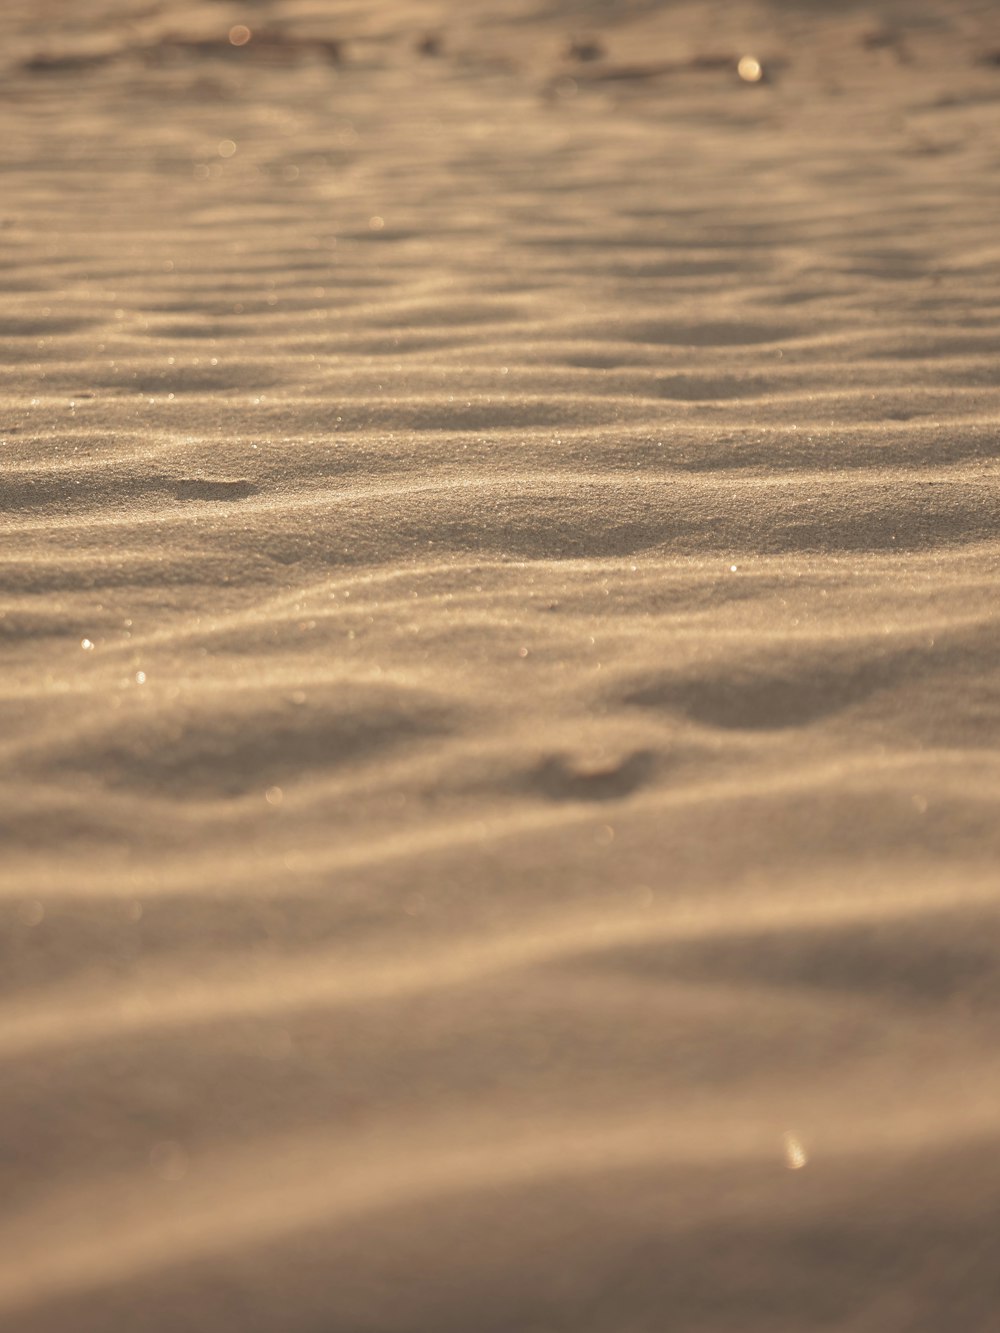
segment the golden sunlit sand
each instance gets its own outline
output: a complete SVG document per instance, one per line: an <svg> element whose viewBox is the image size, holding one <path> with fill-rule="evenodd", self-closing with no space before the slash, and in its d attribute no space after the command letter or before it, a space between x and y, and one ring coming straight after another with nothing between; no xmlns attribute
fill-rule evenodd
<svg viewBox="0 0 1000 1333"><path fill-rule="evenodd" d="M996 1327L1000 974L1000 375L1000 21L992 3L886 0L877 13L847 3L257 0L7 0L0 15L4 148L0 224L0 1062L0 1329L32 1333L990 1333Z"/></svg>

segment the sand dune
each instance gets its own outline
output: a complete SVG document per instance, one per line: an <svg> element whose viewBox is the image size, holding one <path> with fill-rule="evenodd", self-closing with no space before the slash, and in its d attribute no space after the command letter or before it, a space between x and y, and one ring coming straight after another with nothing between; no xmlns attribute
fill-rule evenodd
<svg viewBox="0 0 1000 1333"><path fill-rule="evenodd" d="M995 1328L1000 969L1000 376L1000 24L990 3L769 4L259 0L252 3L8 0L0 18L4 152L0 223L0 1143L0 1326L22 1333L276 1333L812 1333L990 1333ZM759 61L760 82L737 75L741 56Z"/></svg>

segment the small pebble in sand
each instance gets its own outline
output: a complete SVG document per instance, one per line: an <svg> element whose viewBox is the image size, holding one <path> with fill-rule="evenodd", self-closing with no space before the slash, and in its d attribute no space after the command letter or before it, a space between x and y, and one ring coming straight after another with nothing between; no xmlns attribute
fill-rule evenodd
<svg viewBox="0 0 1000 1333"><path fill-rule="evenodd" d="M784 1151L785 1163L789 1170L800 1170L808 1163L808 1156L800 1140L790 1132L786 1132L784 1136Z"/></svg>
<svg viewBox="0 0 1000 1333"><path fill-rule="evenodd" d="M429 32L422 35L416 43L416 49L419 54L428 57L436 57L442 54L443 42L439 33Z"/></svg>
<svg viewBox="0 0 1000 1333"><path fill-rule="evenodd" d="M763 67L757 58L751 55L745 55L738 61L737 72L741 80L750 83L756 83L761 82L764 76Z"/></svg>
<svg viewBox="0 0 1000 1333"><path fill-rule="evenodd" d="M85 651L91 651L95 648L94 642L87 638L83 638L80 642L81 649Z"/></svg>
<svg viewBox="0 0 1000 1333"><path fill-rule="evenodd" d="M583 62L587 62L601 59L606 55L605 50L601 42L595 38L584 37L573 39L569 44L566 54L568 58Z"/></svg>

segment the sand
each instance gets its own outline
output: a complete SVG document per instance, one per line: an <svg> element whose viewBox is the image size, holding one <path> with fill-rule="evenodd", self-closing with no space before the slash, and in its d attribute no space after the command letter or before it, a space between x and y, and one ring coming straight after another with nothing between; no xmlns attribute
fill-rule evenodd
<svg viewBox="0 0 1000 1333"><path fill-rule="evenodd" d="M0 244L0 1060L0 1327L27 1333L993 1333L998 1319L1000 916L1000 374L1000 20L992 3L575 4L568 0L383 3L4 0Z"/></svg>

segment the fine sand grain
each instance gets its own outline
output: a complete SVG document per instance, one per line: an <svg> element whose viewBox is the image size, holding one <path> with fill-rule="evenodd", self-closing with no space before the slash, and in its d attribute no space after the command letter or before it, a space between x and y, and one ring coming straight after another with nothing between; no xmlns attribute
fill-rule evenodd
<svg viewBox="0 0 1000 1333"><path fill-rule="evenodd" d="M1000 1122L1000 17L994 3L673 3L565 0L4 1L0 23L0 1062L0 1327L12 1333L988 1333L999 1328Z"/></svg>

